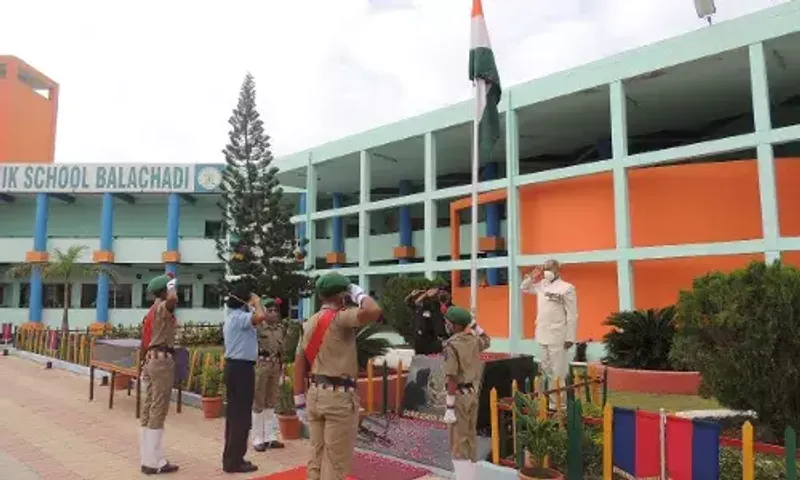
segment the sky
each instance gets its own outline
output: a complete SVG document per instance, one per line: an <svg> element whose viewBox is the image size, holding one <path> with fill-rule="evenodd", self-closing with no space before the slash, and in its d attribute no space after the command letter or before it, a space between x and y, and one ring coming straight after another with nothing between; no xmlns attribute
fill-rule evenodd
<svg viewBox="0 0 800 480"><path fill-rule="evenodd" d="M256 77L258 106L276 157L285 155L467 99L472 91L467 76L471 0L228 0L224 2L170 1L40 0L33 2L5 2L0 37L0 54L16 55L60 84L56 162L79 163L223 163L222 150L227 140L228 121L247 71ZM483 0L484 11L503 86L518 84L707 26L695 13L693 0ZM788 1L784 0L716 0L717 23Z"/></svg>

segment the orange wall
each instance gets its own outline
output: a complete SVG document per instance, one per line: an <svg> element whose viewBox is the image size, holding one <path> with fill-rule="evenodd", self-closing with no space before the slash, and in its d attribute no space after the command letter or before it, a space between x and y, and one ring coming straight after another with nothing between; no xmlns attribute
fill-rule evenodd
<svg viewBox="0 0 800 480"><path fill-rule="evenodd" d="M715 270L726 272L741 268L745 266L752 261L764 261L763 254L748 254L750 255L709 256L638 261L633 262L634 306L638 309L665 307L676 303L680 290L687 290L691 288L693 279Z"/></svg>
<svg viewBox="0 0 800 480"><path fill-rule="evenodd" d="M508 290L506 286L478 287L477 316L482 327L491 337L507 338L509 335L509 303ZM470 287L455 287L452 292L453 296L453 302L457 305L469 307L470 303Z"/></svg>
<svg viewBox="0 0 800 480"><path fill-rule="evenodd" d="M800 251L791 251L787 252L782 252L781 257L782 262L800 268Z"/></svg>
<svg viewBox="0 0 800 480"><path fill-rule="evenodd" d="M780 235L789 237L800 236L800 188L798 188L798 179L800 179L800 158L782 158L776 160L775 167Z"/></svg>
<svg viewBox="0 0 800 480"><path fill-rule="evenodd" d="M18 80L17 75L18 69L23 69L27 72L41 77L48 82L45 77L14 57L0 56L0 63L6 64L6 77L0 80L0 163L51 163L54 159L56 121L58 97L58 86L54 84L50 89L50 98L45 98L34 91L27 85Z"/></svg>
<svg viewBox="0 0 800 480"><path fill-rule="evenodd" d="M609 249L615 248L613 179L611 172L525 186L519 188L520 216L520 250L522 254L539 254L557 252L570 252Z"/></svg>
<svg viewBox="0 0 800 480"><path fill-rule="evenodd" d="M696 164L636 169L628 172L631 237L632 246L649 246L746 240L762 238L761 220L757 166L753 159L733 162Z"/></svg>

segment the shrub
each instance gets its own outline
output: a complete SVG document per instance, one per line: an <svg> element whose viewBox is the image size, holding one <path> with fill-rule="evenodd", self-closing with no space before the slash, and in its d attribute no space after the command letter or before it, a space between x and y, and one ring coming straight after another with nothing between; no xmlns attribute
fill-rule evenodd
<svg viewBox="0 0 800 480"><path fill-rule="evenodd" d="M443 286L445 282L441 279L431 280L423 277L397 276L387 281L379 303L383 311L383 316L386 324L390 326L401 335L410 343L413 341L413 311L406 305L405 298L414 290L423 290Z"/></svg>
<svg viewBox="0 0 800 480"><path fill-rule="evenodd" d="M222 388L222 372L218 362L212 362L204 367L202 374L202 396L208 398L220 396Z"/></svg>
<svg viewBox="0 0 800 480"><path fill-rule="evenodd" d="M284 381L279 385L278 396L278 403L276 409L276 413L280 415L291 415L296 413L294 401L293 380L293 373L294 371L292 365L286 365L284 369Z"/></svg>
<svg viewBox="0 0 800 480"><path fill-rule="evenodd" d="M288 320L284 320L284 324L286 328L286 334L284 342L284 350L282 354L284 364L291 364L294 362L296 350L302 333L302 325L295 321L286 319Z"/></svg>
<svg viewBox="0 0 800 480"><path fill-rule="evenodd" d="M800 371L796 359L800 346L800 270L777 262L768 265L754 261L746 268L726 274L717 272L695 279L691 291L681 293L676 309L677 331L671 356L674 363L698 370L702 377L702 392L715 398L725 406L738 410L752 410L757 412L759 420L777 438L782 438L785 426L790 425L797 429L800 424L800 405L797 401L797 386L800 382Z"/></svg>
<svg viewBox="0 0 800 480"><path fill-rule="evenodd" d="M356 336L357 358L360 369L366 369L369 359L385 355L392 346L388 339L373 336L384 331L393 331L390 327L380 324L369 324L360 328Z"/></svg>
<svg viewBox="0 0 800 480"><path fill-rule="evenodd" d="M661 309L654 309L617 312L608 317L604 324L612 328L604 337L607 354L604 360L606 364L614 367L649 370L671 370L669 354L675 330L673 306Z"/></svg>

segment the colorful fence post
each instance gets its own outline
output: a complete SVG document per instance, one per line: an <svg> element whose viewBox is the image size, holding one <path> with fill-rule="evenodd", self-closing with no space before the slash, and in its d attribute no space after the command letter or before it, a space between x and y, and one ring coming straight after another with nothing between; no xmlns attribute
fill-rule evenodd
<svg viewBox="0 0 800 480"><path fill-rule="evenodd" d="M743 480L754 480L754 461L753 428L751 423L748 420L742 427L742 452L743 474Z"/></svg>
<svg viewBox="0 0 800 480"><path fill-rule="evenodd" d="M785 430L785 444L784 442L785 452L786 478L788 480L797 480L797 462L796 431L789 425Z"/></svg>
<svg viewBox="0 0 800 480"><path fill-rule="evenodd" d="M397 414L398 416L402 415L402 393L404 388L403 367L402 359L399 359L396 373L395 392L395 403Z"/></svg>
<svg viewBox="0 0 800 480"><path fill-rule="evenodd" d="M516 408L513 408L516 402L518 391L518 384L515 378L512 381L512 433L513 451L515 459L518 457L518 448L517 435L518 431L517 427L518 423Z"/></svg>
<svg viewBox="0 0 800 480"><path fill-rule="evenodd" d="M613 410L611 404L607 403L603 410L603 480L613 480Z"/></svg>
<svg viewBox="0 0 800 480"><path fill-rule="evenodd" d="M567 480L583 480L583 470L584 472L582 445L583 429L582 411L581 402L573 399L568 399L567 412L568 416L567 423L568 444L567 459Z"/></svg>
<svg viewBox="0 0 800 480"><path fill-rule="evenodd" d="M372 359L367 361L367 381L366 390L366 414L372 414L373 402L373 387L374 369Z"/></svg>
<svg viewBox="0 0 800 480"><path fill-rule="evenodd" d="M492 388L490 392L490 411L491 433L492 463L499 465L499 429L498 406L498 400L496 388Z"/></svg>
<svg viewBox="0 0 800 480"><path fill-rule="evenodd" d="M388 367L388 363L384 357L382 369L382 415L386 415L388 413L389 399L389 382Z"/></svg>

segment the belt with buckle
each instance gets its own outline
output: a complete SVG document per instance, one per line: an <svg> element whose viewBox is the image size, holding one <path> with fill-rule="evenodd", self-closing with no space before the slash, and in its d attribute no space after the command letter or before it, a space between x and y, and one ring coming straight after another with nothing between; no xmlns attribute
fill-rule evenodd
<svg viewBox="0 0 800 480"><path fill-rule="evenodd" d="M458 393L463 394L475 393L475 389L472 383L459 383L456 388Z"/></svg>
<svg viewBox="0 0 800 480"><path fill-rule="evenodd" d="M173 357L173 353L169 351L165 350L149 350L146 355L148 359L168 359Z"/></svg>
<svg viewBox="0 0 800 480"><path fill-rule="evenodd" d="M311 385L324 390L331 390L345 392L354 392L356 389L356 381L352 378L346 376L340 377L335 377L323 375L311 375L310 380Z"/></svg>

